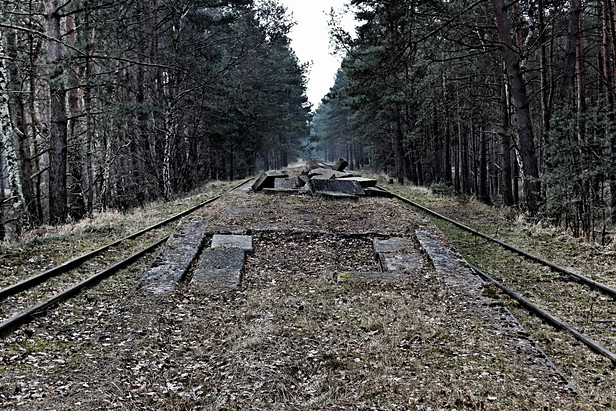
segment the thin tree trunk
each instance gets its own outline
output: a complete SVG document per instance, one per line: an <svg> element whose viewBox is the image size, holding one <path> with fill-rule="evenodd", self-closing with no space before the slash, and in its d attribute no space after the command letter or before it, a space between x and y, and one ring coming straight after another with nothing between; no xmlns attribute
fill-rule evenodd
<svg viewBox="0 0 616 411"><path fill-rule="evenodd" d="M50 223L55 224L65 223L68 215L67 198L67 131L66 92L63 83L64 72L62 62L63 53L61 44L60 17L57 11L57 0L46 0L45 9L47 25L47 34L49 38L47 42L48 56L51 69L49 86L50 92L50 114L49 189Z"/></svg>
<svg viewBox="0 0 616 411"><path fill-rule="evenodd" d="M9 99L7 91L9 87L9 74L5 65L6 59L0 59L0 143L8 174L8 188L10 188L13 207L16 217L16 234L19 236L24 220L27 216L22 184L22 177L17 155L16 144L17 136L11 119L9 107ZM0 38L0 54L4 54L4 45ZM4 178L2 175L4 169L0 169L0 178Z"/></svg>
<svg viewBox="0 0 616 411"><path fill-rule="evenodd" d="M498 34L511 88L512 95L515 106L519 137L519 147L524 173L524 190L526 206L530 214L538 213L541 197L541 188L539 180L539 173L536 155L530 108L526 87L520 67L519 55L514 51L510 33L510 26L504 0L492 0L495 13Z"/></svg>
<svg viewBox="0 0 616 411"><path fill-rule="evenodd" d="M404 147L403 142L404 138L402 126L402 122L400 110L399 105L396 109L396 124L394 144L394 148L396 167L396 175L398 183L404 184L404 180L406 175L406 170L404 158Z"/></svg>
<svg viewBox="0 0 616 411"><path fill-rule="evenodd" d="M0 136L0 241L4 240L6 235L5 220L4 213L5 191L4 165L4 149L2 140L2 136ZM0 133L1 135L1 128Z"/></svg>
<svg viewBox="0 0 616 411"><path fill-rule="evenodd" d="M30 83L29 96L29 103L30 119L32 130L32 144L35 157L31 163L34 168L36 178L33 184L34 197L33 214L41 225L44 219L41 197L41 182L42 184L41 173L38 137L38 122L36 112L36 101L37 97L36 82L37 77L36 66L37 53L43 41L39 38L39 43L35 48L33 35L29 40L30 48L30 56L29 79Z"/></svg>
<svg viewBox="0 0 616 411"><path fill-rule="evenodd" d="M448 185L452 185L451 154L451 129L450 124L448 102L447 81L447 77L445 72L443 69L442 76L442 90L443 96L444 118L445 126L444 130L445 140L444 144L445 156L444 162L445 170L445 181ZM443 55L444 58L444 52Z"/></svg>
<svg viewBox="0 0 616 411"><path fill-rule="evenodd" d="M480 150L479 173L479 198L483 203L488 204L492 203L488 186L488 163L487 159L488 143L486 134L482 124L479 128Z"/></svg>

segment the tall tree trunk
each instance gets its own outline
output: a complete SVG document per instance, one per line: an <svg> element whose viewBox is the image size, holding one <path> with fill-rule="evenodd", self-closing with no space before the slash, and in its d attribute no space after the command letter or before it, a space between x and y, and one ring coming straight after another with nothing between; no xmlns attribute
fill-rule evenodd
<svg viewBox="0 0 616 411"><path fill-rule="evenodd" d="M9 85L9 72L5 65L6 59L0 59L0 143L8 174L8 187L11 193L10 197L13 205L13 209L16 216L16 232L18 236L21 232L21 228L27 215L25 200L23 192L21 168L19 165L16 147L17 141L17 137L10 114L8 93ZM4 54L4 44L0 38L0 54ZM3 172L4 169L0 169L0 178L4 179Z"/></svg>
<svg viewBox="0 0 616 411"><path fill-rule="evenodd" d="M406 176L406 170L404 156L404 135L402 126L401 109L398 104L396 107L396 114L394 140L394 148L396 168L396 175L398 183L404 184L404 180Z"/></svg>
<svg viewBox="0 0 616 411"><path fill-rule="evenodd" d="M616 32L614 21L614 9L610 0L604 0L603 5L603 25L603 39L604 61L603 73L606 81L605 88L605 98L609 110L612 123L616 123L616 113L613 111L616 109L614 95L616 88L614 82L615 79L614 72L616 65L613 60L616 55ZM609 174L610 200L610 216L612 224L616 224L616 136L612 135L609 143L610 149L610 167ZM610 54L610 36L612 36L612 49ZM612 61L612 67L610 67L610 61Z"/></svg>
<svg viewBox="0 0 616 411"><path fill-rule="evenodd" d="M580 11L578 23L580 27L578 28L579 36L576 51L576 70L575 68L577 83L577 101L576 108L577 112L578 134L578 139L581 141L585 139L584 135L585 133L585 122L584 118L585 112L585 95L584 72L584 38L581 30L583 15Z"/></svg>
<svg viewBox="0 0 616 411"><path fill-rule="evenodd" d="M571 103L573 96L572 94L575 82L576 70L576 55L578 48L578 44L580 36L580 18L582 10L582 4L581 0L570 0L570 7L568 29L567 46L565 58L564 76L563 85L561 92L561 100L566 104Z"/></svg>
<svg viewBox="0 0 616 411"><path fill-rule="evenodd" d="M519 138L519 149L523 167L525 203L529 213L534 214L538 213L541 197L541 189L537 159L535 153L535 147L530 108L525 82L521 70L519 57L513 48L507 11L504 0L492 0L495 13L496 22L501 49L506 67L510 84L515 107Z"/></svg>
<svg viewBox="0 0 616 411"><path fill-rule="evenodd" d="M507 85L505 77L501 75L500 99L501 105L501 127L499 134L501 144L503 180L502 192L504 205L509 206L514 205L513 189L512 184L511 144L510 137L508 132L510 127L509 114L509 107L506 89Z"/></svg>
<svg viewBox="0 0 616 411"><path fill-rule="evenodd" d="M540 127L541 145L542 149L540 155L541 160L540 165L540 170L547 164L547 155L549 144L550 120L551 115L550 98L551 90L548 69L549 66L548 61L546 40L545 29L546 31L543 0L538 0L538 6L539 42L541 45L539 62L540 66L540 98L541 116Z"/></svg>
<svg viewBox="0 0 616 411"><path fill-rule="evenodd" d="M68 152L68 158L69 178L67 182L69 213L74 220L78 220L84 217L87 213L83 190L83 157L82 152L83 144L81 134L81 129L79 112L80 110L79 67L74 66L69 70L68 81L68 106L70 117L67 124L67 128L68 138L71 142ZM70 15L66 17L66 27L68 34L68 40L71 46L76 47L76 30L75 15Z"/></svg>
<svg viewBox="0 0 616 411"><path fill-rule="evenodd" d="M64 72L62 62L63 53L61 44L60 17L57 8L57 0L46 0L45 7L48 40L47 42L48 56L51 69L49 86L50 94L50 117L49 186L49 199L50 221L53 225L66 222L68 214L67 199L67 131L66 92L63 82Z"/></svg>
<svg viewBox="0 0 616 411"><path fill-rule="evenodd" d="M0 134L0 241L4 240L6 235L5 220L4 213L5 191L4 165L4 149L2 141L2 137ZM0 133L1 135L1 128Z"/></svg>
<svg viewBox="0 0 616 411"><path fill-rule="evenodd" d="M35 47L35 40L33 35L29 35L29 46L30 44L29 61L30 65L29 70L29 80L30 84L29 93L29 101L30 121L32 129L31 134L33 151L34 155L30 164L34 169L35 180L32 184L34 193L33 214L36 218L40 225L44 220L42 203L41 198L41 185L42 181L41 174L40 158L41 156L39 152L40 148L38 141L38 123L36 111L37 93L36 83L37 77L36 60L42 44L42 39L38 40Z"/></svg>
<svg viewBox="0 0 616 411"><path fill-rule="evenodd" d="M34 198L34 193L31 178L32 174L31 159L30 140L27 128L27 121L26 104L24 103L21 73L17 64L10 64L8 74L9 108L13 134L12 147L14 151L17 166L19 167L20 185L20 191L25 209L23 215L18 216L24 224L28 224L32 215L36 215L36 208ZM15 32L9 31L6 36L7 46L7 53L11 61L15 62L19 60L18 47Z"/></svg>

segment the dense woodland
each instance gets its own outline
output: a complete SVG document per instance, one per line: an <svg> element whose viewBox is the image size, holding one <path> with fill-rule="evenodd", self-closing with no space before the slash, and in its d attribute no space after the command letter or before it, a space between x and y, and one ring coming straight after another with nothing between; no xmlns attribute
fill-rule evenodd
<svg viewBox="0 0 616 411"><path fill-rule="evenodd" d="M158 198L168 198L190 190L211 179L236 179L255 173L258 168L284 167L309 134L310 107L305 96L306 67L300 65L289 45L288 33L292 25L284 9L274 1L230 0L2 0L0 8L0 238L43 223L56 224L79 219L97 210L130 208Z"/></svg>
<svg viewBox="0 0 616 411"><path fill-rule="evenodd" d="M614 1L494 0L351 0L359 24L356 36L331 26L337 47L346 56L332 89L315 114L313 134L319 138L321 151L332 160L342 154L358 165L369 163L396 176L399 181L431 186L439 191L473 195L485 202L519 206L531 215L572 230L576 234L595 238L616 222L616 120L614 107L616 84L616 22Z"/></svg>
<svg viewBox="0 0 616 411"><path fill-rule="evenodd" d="M292 25L284 9L274 0L3 0L0 13L0 237L40 224L77 220L97 210L125 209L190 190L211 179L234 179L254 174L258 169L283 167L300 151L309 134L326 159L348 158L353 169L368 165L397 177L397 181L432 186L434 190L475 196L482 201L520 207L530 215L572 230L575 234L595 238L616 223L616 6L613 1L551 0L349 0L358 25L355 33L345 33L332 14L331 39L343 61L332 88L312 117L305 93L307 68L299 63L286 37Z"/></svg>

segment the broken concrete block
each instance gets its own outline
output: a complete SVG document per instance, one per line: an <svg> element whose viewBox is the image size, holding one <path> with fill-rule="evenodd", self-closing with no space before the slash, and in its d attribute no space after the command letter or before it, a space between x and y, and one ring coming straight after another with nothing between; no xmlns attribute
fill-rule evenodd
<svg viewBox="0 0 616 411"><path fill-rule="evenodd" d="M363 188L372 187L376 186L377 182L377 180L373 179L356 176L353 176L349 177L337 177L340 179L354 181L358 182Z"/></svg>
<svg viewBox="0 0 616 411"><path fill-rule="evenodd" d="M325 179L329 179L333 177L335 172L331 169L321 167L310 170L308 173L308 177L313 178L317 176L324 176Z"/></svg>
<svg viewBox="0 0 616 411"><path fill-rule="evenodd" d="M212 237L211 248L214 249L221 248L225 249L236 248L241 249L247 252L252 252L253 250L252 237L245 235L230 235L216 234Z"/></svg>
<svg viewBox="0 0 616 411"><path fill-rule="evenodd" d="M312 179L309 184L312 192L316 194L333 193L337 193L357 196L364 195L364 191L358 182L347 180L328 180Z"/></svg>
<svg viewBox="0 0 616 411"><path fill-rule="evenodd" d="M274 188L279 189L293 189L297 188L297 179L295 178L276 178L274 181Z"/></svg>
<svg viewBox="0 0 616 411"><path fill-rule="evenodd" d="M279 178L287 178L289 175L281 171L267 171L262 174L255 182L252 186L252 190L256 192L261 190L264 188L273 188L275 184L275 180Z"/></svg>
<svg viewBox="0 0 616 411"><path fill-rule="evenodd" d="M348 165L348 161L343 158L339 158L335 164L332 167L333 170L336 171L342 172Z"/></svg>
<svg viewBox="0 0 616 411"><path fill-rule="evenodd" d="M306 185L310 180L310 178L306 175L302 174L298 176L297 181L298 187L302 187Z"/></svg>

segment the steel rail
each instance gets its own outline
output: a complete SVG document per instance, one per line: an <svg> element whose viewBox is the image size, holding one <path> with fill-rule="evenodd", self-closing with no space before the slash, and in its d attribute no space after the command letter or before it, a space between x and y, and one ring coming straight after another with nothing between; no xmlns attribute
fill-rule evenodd
<svg viewBox="0 0 616 411"><path fill-rule="evenodd" d="M75 285L59 293L47 300L39 303L6 320L0 324L0 338L4 338L20 326L32 321L36 315L46 312L49 308L78 294L82 289L95 285L104 279L133 263L144 255L158 247L170 237L165 236L129 257L102 271Z"/></svg>
<svg viewBox="0 0 616 411"><path fill-rule="evenodd" d="M84 262L121 243L124 241L136 238L148 232L179 219L219 199L225 194L247 183L251 179L247 179L241 183L229 189L223 193L211 198L188 209L171 217L139 231L75 258L43 272L0 290L0 301L6 298L36 286L53 277L64 273L77 267Z"/></svg>
<svg viewBox="0 0 616 411"><path fill-rule="evenodd" d="M595 352L607 358L611 361L613 366L616 366L616 355L604 347L558 318L548 312L515 292L503 284L497 281L489 275L470 263L468 263L472 270L485 280L491 282L512 298L547 322L558 328L567 330L570 333L578 340L586 345Z"/></svg>
<svg viewBox="0 0 616 411"><path fill-rule="evenodd" d="M459 228L469 232L477 236L500 245L504 248L520 255L532 261L548 267L554 271L559 272L568 276L574 281L585 284L610 296L616 300L616 289L607 285L594 280L581 274L560 266L510 244L504 242L496 238L480 232L454 220L436 212L388 190L377 187L389 193L395 198L437 218L441 219Z"/></svg>

